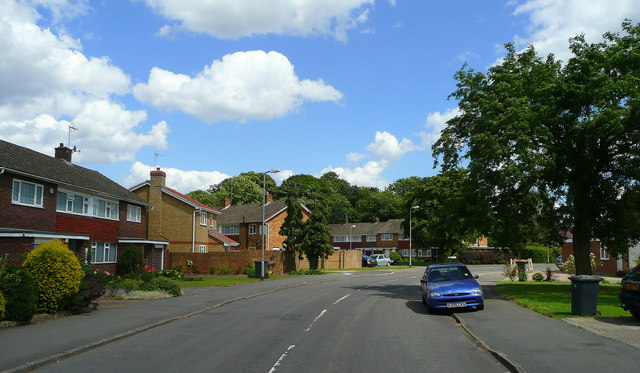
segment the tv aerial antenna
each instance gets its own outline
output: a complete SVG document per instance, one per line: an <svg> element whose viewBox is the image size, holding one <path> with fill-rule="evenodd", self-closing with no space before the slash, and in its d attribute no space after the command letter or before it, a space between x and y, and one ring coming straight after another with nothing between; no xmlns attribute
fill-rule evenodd
<svg viewBox="0 0 640 373"><path fill-rule="evenodd" d="M161 156L165 156L167 155L160 154L156 152L154 154L154 170L156 167L158 158Z"/></svg>

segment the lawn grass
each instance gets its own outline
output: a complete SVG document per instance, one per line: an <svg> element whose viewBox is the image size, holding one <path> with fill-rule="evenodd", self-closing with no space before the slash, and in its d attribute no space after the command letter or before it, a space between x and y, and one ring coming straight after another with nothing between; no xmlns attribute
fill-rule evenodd
<svg viewBox="0 0 640 373"><path fill-rule="evenodd" d="M245 276L229 276L225 277L198 277L197 280L176 281L180 287L226 287L235 285L239 284L255 282L260 282L260 279L252 278ZM264 280L275 280L284 278L288 278L290 276L271 276Z"/></svg>
<svg viewBox="0 0 640 373"><path fill-rule="evenodd" d="M556 318L577 317L577 315L571 314L571 283L547 282L538 283L532 282L505 282L496 284L496 290L499 294L508 298L523 306L550 317ZM614 317L629 316L629 312L622 310L618 296L620 289L620 284L600 284L599 290L597 310L601 312L601 317Z"/></svg>

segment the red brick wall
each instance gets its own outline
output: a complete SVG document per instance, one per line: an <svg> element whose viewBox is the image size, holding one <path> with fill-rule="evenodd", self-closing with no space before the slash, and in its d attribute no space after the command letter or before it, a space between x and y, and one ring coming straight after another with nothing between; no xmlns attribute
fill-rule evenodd
<svg viewBox="0 0 640 373"><path fill-rule="evenodd" d="M591 241L590 246L590 252L594 254L596 259L596 267L594 270L594 274L607 275L616 275L617 269L617 258L611 254L609 260L604 260L600 259L600 241ZM569 255L573 255L573 242L564 242L562 249L562 254L563 262L568 259Z"/></svg>
<svg viewBox="0 0 640 373"><path fill-rule="evenodd" d="M55 223L55 214L57 190L53 184L46 183L25 177L12 175L6 172L0 176L0 228L12 228L45 231L53 231ZM12 192L14 176L18 179L43 185L43 208L18 205L12 203ZM49 193L53 187L53 194Z"/></svg>
<svg viewBox="0 0 640 373"><path fill-rule="evenodd" d="M10 237L0 237L0 256L5 257L3 256L8 255L8 264L13 264L20 265L25 258L27 253L33 250L34 243L33 238L25 237L18 237L14 238Z"/></svg>
<svg viewBox="0 0 640 373"><path fill-rule="evenodd" d="M120 218L119 235L120 237L141 238L147 238L147 234L148 220L147 210L144 206L140 206L141 208L141 222L133 222L127 221L127 209L128 203L126 202L120 201L119 206L119 220Z"/></svg>
<svg viewBox="0 0 640 373"><path fill-rule="evenodd" d="M89 235L90 241L97 242L117 242L119 235L119 222L111 220L61 213L57 213L55 228L56 232L83 234Z"/></svg>

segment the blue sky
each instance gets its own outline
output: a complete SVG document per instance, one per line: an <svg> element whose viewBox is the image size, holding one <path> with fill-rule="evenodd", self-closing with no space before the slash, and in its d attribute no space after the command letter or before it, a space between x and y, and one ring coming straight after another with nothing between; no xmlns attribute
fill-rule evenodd
<svg viewBox="0 0 640 373"><path fill-rule="evenodd" d="M283 170L273 178L279 181L293 174L319 175L332 170L354 185L384 187L402 177L435 175L430 147L449 118L456 114L457 103L446 98L455 88L454 74L465 63L482 72L499 60L505 43L514 41L520 49L532 43L541 54L551 53L568 60L568 38L583 32L589 41L598 41L605 31L618 31L623 18L640 21L640 3L636 0L523 0L519 1L337 0L111 0L0 0L0 138L51 155L56 145L68 142L68 126L72 122L71 146L78 146L73 161L98 171L128 187L146 179L155 162L168 173L167 183L184 193L210 185L247 171Z"/></svg>

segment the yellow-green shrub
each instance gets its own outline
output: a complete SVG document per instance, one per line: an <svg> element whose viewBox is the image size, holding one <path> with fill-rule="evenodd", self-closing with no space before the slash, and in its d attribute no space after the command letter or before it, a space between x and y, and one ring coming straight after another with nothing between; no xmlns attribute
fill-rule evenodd
<svg viewBox="0 0 640 373"><path fill-rule="evenodd" d="M39 247L29 253L23 264L23 269L31 275L36 283L38 288L38 310L42 312L56 312L60 310L65 306L65 302L69 297L78 292L81 280L84 275L84 273L77 258L71 250L64 244L58 240L53 240L49 242L41 244Z"/></svg>

